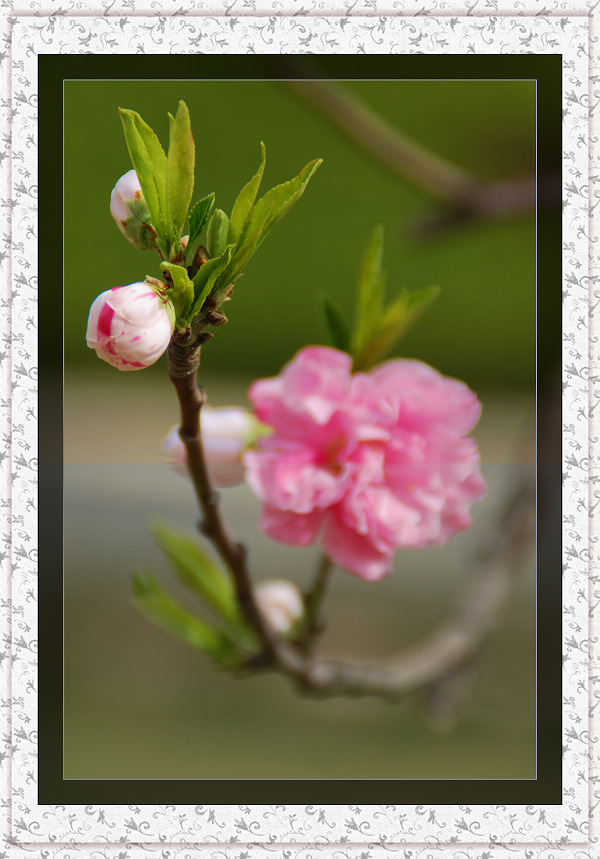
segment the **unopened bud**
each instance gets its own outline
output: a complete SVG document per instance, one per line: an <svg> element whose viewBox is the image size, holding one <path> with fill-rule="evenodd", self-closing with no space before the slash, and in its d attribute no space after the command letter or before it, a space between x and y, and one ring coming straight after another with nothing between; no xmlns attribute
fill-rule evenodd
<svg viewBox="0 0 600 859"><path fill-rule="evenodd" d="M125 371L141 369L153 364L167 348L174 328L175 318L173 306L165 296L160 294L148 283L139 282L124 286L120 286L104 292L97 297L90 308L86 337L88 346L96 351L99 357L119 369Z"/></svg>
<svg viewBox="0 0 600 859"><path fill-rule="evenodd" d="M273 579L260 581L255 585L254 594L257 607L267 622L275 631L283 634L289 631L302 616L304 612L304 604L302 596L298 588L292 583L286 580Z"/></svg>
<svg viewBox="0 0 600 859"><path fill-rule="evenodd" d="M205 457L212 482L217 487L231 486L243 483L245 479L245 471L242 462L242 454L247 445L254 442L259 431L260 425L249 411L239 407L215 408L205 405L201 409L201 431ZM181 473L188 475L185 466L186 458L185 447L179 436L177 427L173 427L163 443L163 451L165 459Z"/></svg>
<svg viewBox="0 0 600 859"><path fill-rule="evenodd" d="M135 170L131 170L119 179L111 194L110 211L119 228L131 244L141 249L156 249L156 234L144 199L139 181Z"/></svg>

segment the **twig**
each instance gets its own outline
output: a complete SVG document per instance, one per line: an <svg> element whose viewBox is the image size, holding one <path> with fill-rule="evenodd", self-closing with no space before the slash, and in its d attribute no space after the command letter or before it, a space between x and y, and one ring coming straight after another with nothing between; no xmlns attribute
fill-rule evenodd
<svg viewBox="0 0 600 859"><path fill-rule="evenodd" d="M329 82L287 80L287 86L318 108L351 139L404 180L408 179L415 185L443 201L461 206L469 206L479 193L479 182L467 172L429 150L392 126L353 95Z"/></svg>
<svg viewBox="0 0 600 859"><path fill-rule="evenodd" d="M529 475L509 503L503 519L499 526L502 537L487 554L477 579L468 590L466 597L450 620L421 645L406 652L386 665L369 664L361 665L325 660L314 663L303 679L302 688L320 698L335 695L356 696L373 695L396 700L418 690L433 689L436 685L469 665L480 652L508 599L517 561L533 534L535 519L535 480Z"/></svg>
<svg viewBox="0 0 600 859"><path fill-rule="evenodd" d="M313 651L318 636L322 631L323 627L320 618L320 611L327 592L333 569L332 561L326 556L322 554L313 586L304 596L306 624L301 636L300 643L304 650Z"/></svg>
<svg viewBox="0 0 600 859"><path fill-rule="evenodd" d="M500 182L484 182L460 167L432 152L390 124L353 94L329 81L319 79L318 69L311 64L311 60L277 56L262 59L277 71L288 87L319 110L350 139L403 180L410 182L446 204L446 210L425 217L414 225L412 233L416 239L426 239L473 220L502 217L533 209L537 206L560 204L561 184L560 176L541 178L536 185L536 176L527 176Z"/></svg>
<svg viewBox="0 0 600 859"><path fill-rule="evenodd" d="M218 493L213 488L207 471L200 428L201 409L206 399L204 391L197 386L196 375L200 361L200 346L190 331L174 334L168 349L169 377L175 388L179 400L181 415L179 434L186 450L186 462L203 516L201 531L212 542L220 556L232 573L241 610L251 626L257 633L266 652L272 657L275 648L273 636L263 619L254 601L250 579L246 568L244 547L234 541L228 532L220 514Z"/></svg>

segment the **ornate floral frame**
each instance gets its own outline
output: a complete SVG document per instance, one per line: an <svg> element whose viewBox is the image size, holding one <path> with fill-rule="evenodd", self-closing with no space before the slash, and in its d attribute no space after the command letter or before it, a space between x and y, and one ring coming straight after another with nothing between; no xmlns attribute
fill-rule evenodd
<svg viewBox="0 0 600 859"><path fill-rule="evenodd" d="M207 11L198 10L193 0L182 0L172 13L158 1L144 5L142 0L70 0L65 4L43 0L28 8L5 1L1 4L5 44L0 61L7 87L2 118L5 149L1 157L4 248L0 254L3 350L0 407L5 442L0 458L5 513L1 612L4 640L0 675L5 726L5 752L1 756L4 857L27 852L64 859L74 856L139 857L145 855L258 858L275 855L295 857L327 856L474 857L592 857L599 848L593 820L600 795L594 770L594 716L600 693L592 659L599 602L598 581L592 569L599 490L593 474L594 413L600 389L594 389L594 324L600 302L592 267L598 234L594 228L597 125L596 2L572 8L563 0L544 5L536 0L520 0L499 9L495 0L460 7L455 0L438 0L433 15L408 0L340 4L283 0L270 10L254 0L244 4L219 0ZM199 53L303 53L308 33L316 53L562 53L564 73L563 106L564 173L563 178L564 473L564 554L563 799L561 805L543 806L181 806L52 806L38 805L36 765L36 589L37 555L32 536L36 533L36 262L30 254L37 231L37 55L45 53L129 53L133 43L142 53L157 32L161 35L151 43L154 53L178 53L193 40Z"/></svg>

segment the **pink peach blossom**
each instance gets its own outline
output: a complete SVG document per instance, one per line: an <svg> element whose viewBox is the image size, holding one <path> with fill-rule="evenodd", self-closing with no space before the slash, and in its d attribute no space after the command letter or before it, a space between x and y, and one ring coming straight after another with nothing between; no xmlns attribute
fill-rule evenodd
<svg viewBox="0 0 600 859"><path fill-rule="evenodd" d="M468 435L479 419L481 406L475 394L460 382L443 376L426 364L412 360L392 360L367 373L351 374L351 356L332 348L313 346L302 349L277 377L256 381L248 392L258 419L274 429L271 434L258 440L257 449L245 452L246 480L263 502L261 528L272 538L291 545L310 545L320 536L323 549L336 564L363 579L376 581L391 572L392 557L397 549L443 544L453 535L471 525L470 507L486 493L480 470L477 443Z"/></svg>

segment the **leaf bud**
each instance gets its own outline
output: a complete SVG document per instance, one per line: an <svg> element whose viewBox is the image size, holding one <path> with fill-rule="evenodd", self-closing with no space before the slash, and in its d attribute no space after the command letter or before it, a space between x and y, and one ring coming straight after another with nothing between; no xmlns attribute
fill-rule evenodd
<svg viewBox="0 0 600 859"><path fill-rule="evenodd" d="M203 315L207 322L211 325L217 327L227 323L228 319L225 314L219 311L214 310L210 310L203 314Z"/></svg>
<svg viewBox="0 0 600 859"><path fill-rule="evenodd" d="M210 259L208 252L203 245L199 245L195 252L193 260L193 265L196 269L200 269L200 267Z"/></svg>

